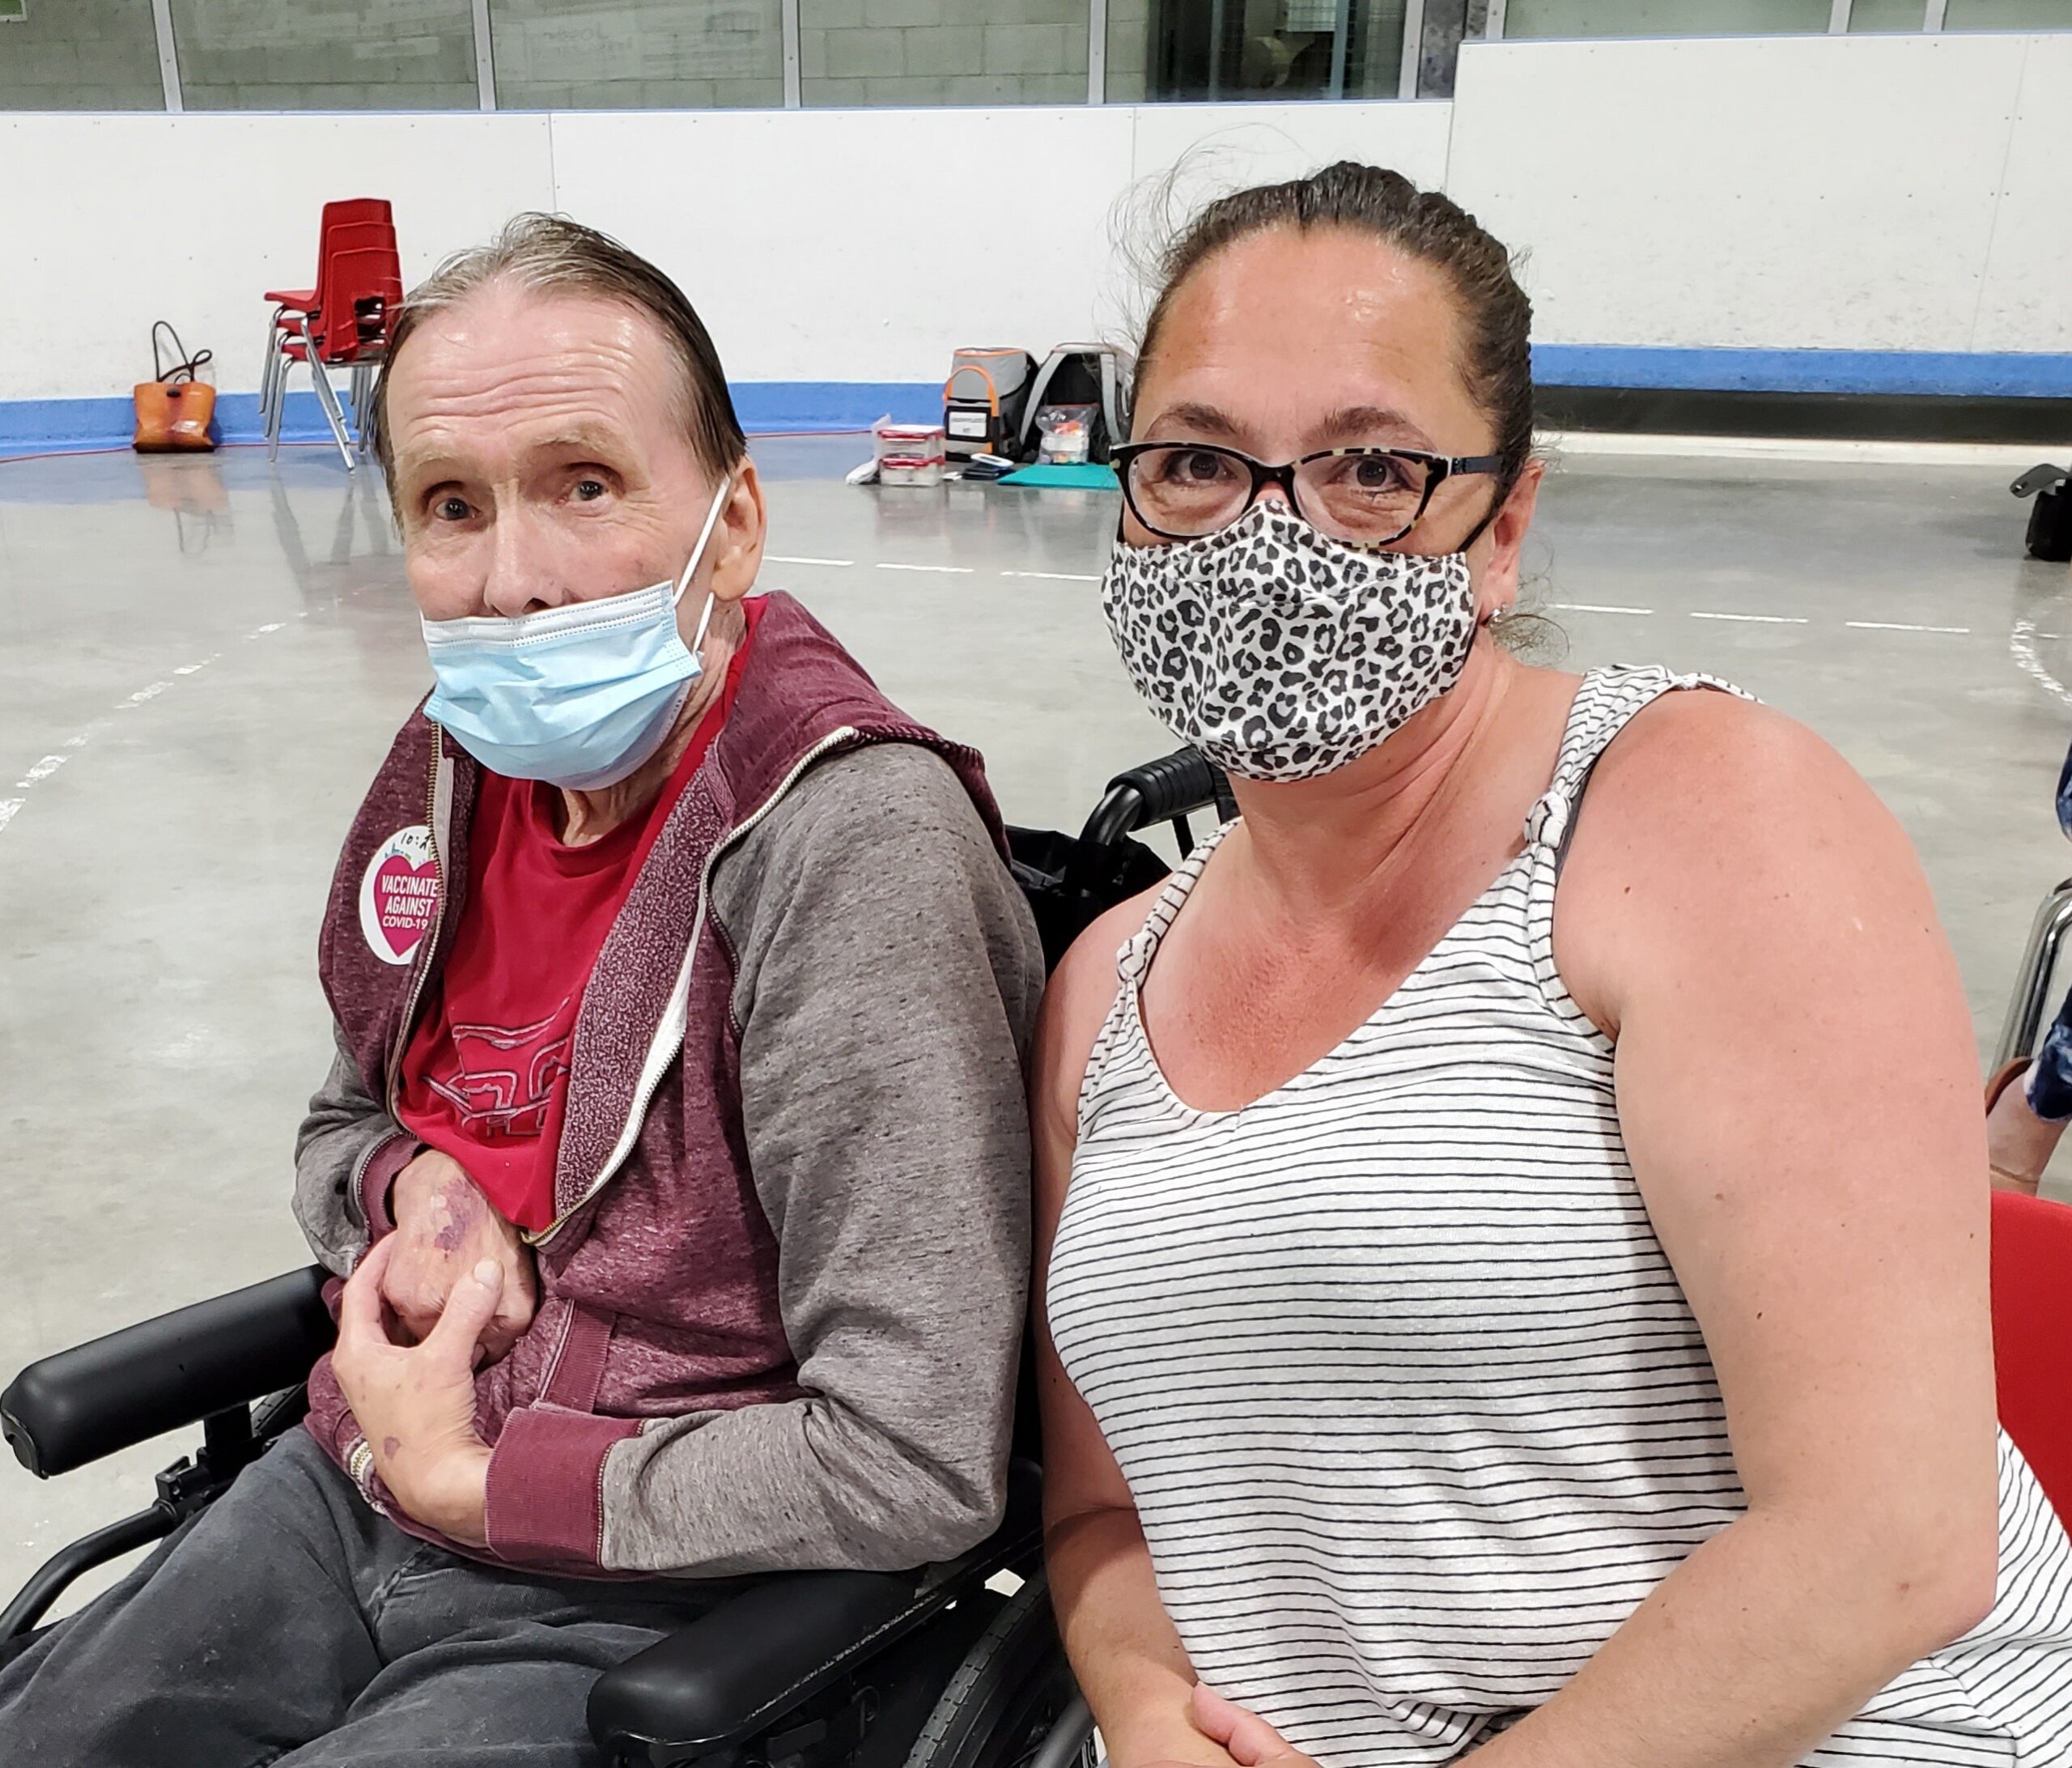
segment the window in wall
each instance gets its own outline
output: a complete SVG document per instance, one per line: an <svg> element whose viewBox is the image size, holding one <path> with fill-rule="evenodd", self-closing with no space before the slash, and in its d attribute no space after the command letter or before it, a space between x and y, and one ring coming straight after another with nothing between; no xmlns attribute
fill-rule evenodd
<svg viewBox="0 0 2072 1768"><path fill-rule="evenodd" d="M1850 33L1920 32L1925 28L1926 10L1924 0L1852 0L1849 23Z"/></svg>
<svg viewBox="0 0 2072 1768"><path fill-rule="evenodd" d="M150 0L39 0L20 16L0 24L0 111L163 110L164 89L159 66Z"/></svg>
<svg viewBox="0 0 2072 1768"><path fill-rule="evenodd" d="M1109 0L1106 96L1110 102L1278 100L1394 97L1399 90L1406 7L1403 0Z"/></svg>
<svg viewBox="0 0 2072 1768"><path fill-rule="evenodd" d="M1083 0L800 0L801 99L806 106L900 106L1083 103L1087 97L1089 6Z"/></svg>
<svg viewBox="0 0 2072 1768"><path fill-rule="evenodd" d="M1828 0L1508 0L1503 32L1506 39L1543 37L1662 36L1824 33L1828 29L1832 10Z"/></svg>
<svg viewBox="0 0 2072 1768"><path fill-rule="evenodd" d="M184 104L189 110L474 109L478 103L470 0L306 0L292 6L278 0L171 0Z"/></svg>
<svg viewBox="0 0 2072 1768"><path fill-rule="evenodd" d="M503 108L779 107L784 102L780 0L489 0L498 107Z"/></svg>
<svg viewBox="0 0 2072 1768"><path fill-rule="evenodd" d="M2072 0L1948 0L1944 23L1946 30L2047 30L2072 29Z"/></svg>

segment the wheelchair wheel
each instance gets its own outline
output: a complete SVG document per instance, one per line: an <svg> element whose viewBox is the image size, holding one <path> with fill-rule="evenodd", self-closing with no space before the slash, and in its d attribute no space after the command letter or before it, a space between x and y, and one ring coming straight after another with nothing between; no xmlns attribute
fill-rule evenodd
<svg viewBox="0 0 2072 1768"><path fill-rule="evenodd" d="M908 1758L907 1768L1095 1768L1093 1727L1057 1634L1044 1575L1039 1570L1002 1605L976 1640L938 1699Z"/></svg>

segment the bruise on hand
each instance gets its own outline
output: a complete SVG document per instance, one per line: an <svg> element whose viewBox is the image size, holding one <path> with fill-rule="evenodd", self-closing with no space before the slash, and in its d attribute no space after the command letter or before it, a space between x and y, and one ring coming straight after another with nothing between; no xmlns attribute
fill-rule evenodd
<svg viewBox="0 0 2072 1768"><path fill-rule="evenodd" d="M438 1225L434 1235L434 1245L441 1253L453 1254L461 1248L471 1229L478 1224L486 1205L478 1190L471 1184L452 1188L443 1187L435 1191L431 1200Z"/></svg>

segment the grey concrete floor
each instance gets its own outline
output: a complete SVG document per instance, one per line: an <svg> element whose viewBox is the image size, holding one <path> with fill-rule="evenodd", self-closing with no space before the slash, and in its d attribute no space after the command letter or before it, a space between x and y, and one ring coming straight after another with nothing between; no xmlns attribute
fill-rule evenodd
<svg viewBox="0 0 2072 1768"><path fill-rule="evenodd" d="M35 1356L305 1260L287 1206L291 1138L330 1049L312 959L317 921L338 840L373 767L429 677L379 487L321 448L194 459L83 457L0 463L0 1180L10 1253L0 1296L0 1381ZM1570 663L1656 661L1730 677L1833 740L1893 807L1921 848L1963 967L1983 1051L1992 1044L2034 903L2072 865L2050 805L2072 719L2072 584L2064 569L2024 563L2005 469L1571 456L1551 477L1529 552L1537 595L1566 632ZM1113 771L1171 745L1134 700L1109 648L1093 587L1115 519L1113 495L976 487L869 491L839 482L858 440L759 442L773 491L771 585L796 590L913 712L982 747L1015 821L1076 825ZM8 1592L56 1545L145 1502L151 1473L182 1446L168 1441L45 1485L0 1464L0 1587Z"/></svg>

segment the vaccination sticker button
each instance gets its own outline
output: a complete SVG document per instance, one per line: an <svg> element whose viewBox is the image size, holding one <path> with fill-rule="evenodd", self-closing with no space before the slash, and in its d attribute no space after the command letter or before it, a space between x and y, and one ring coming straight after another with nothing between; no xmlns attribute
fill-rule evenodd
<svg viewBox="0 0 2072 1768"><path fill-rule="evenodd" d="M359 913L363 935L372 952L383 962L400 966L410 962L433 922L439 895L439 875L430 828L423 824L399 829L380 845L366 869L359 895Z"/></svg>

